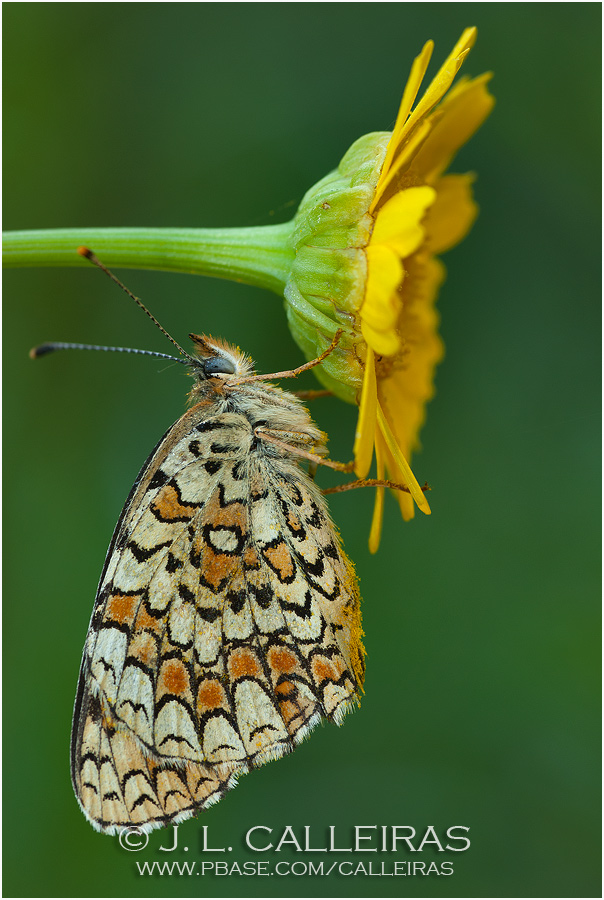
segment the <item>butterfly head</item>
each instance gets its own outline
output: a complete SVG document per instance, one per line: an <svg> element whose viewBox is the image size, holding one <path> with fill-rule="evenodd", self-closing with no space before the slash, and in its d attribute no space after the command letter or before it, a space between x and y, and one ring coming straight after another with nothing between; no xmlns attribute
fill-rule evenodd
<svg viewBox="0 0 604 900"><path fill-rule="evenodd" d="M216 385L253 374L253 361L237 348L211 336L189 334L194 343L196 360L198 364L195 368L195 373L202 382L211 382Z"/></svg>

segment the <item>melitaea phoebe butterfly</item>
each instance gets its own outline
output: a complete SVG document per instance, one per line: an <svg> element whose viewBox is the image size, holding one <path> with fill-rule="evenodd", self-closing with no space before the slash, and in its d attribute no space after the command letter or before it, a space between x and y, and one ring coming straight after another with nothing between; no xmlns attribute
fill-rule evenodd
<svg viewBox="0 0 604 900"><path fill-rule="evenodd" d="M326 460L325 435L315 426L299 398L267 382L267 378L289 377L320 363L336 346L340 334L321 357L292 371L264 377L254 374L251 360L234 347L207 336L191 335L196 355L189 355L172 339L194 379L188 410L163 436L140 471L117 524L102 573L83 654L73 722L71 758L73 787L84 815L96 829L110 834L130 826L146 829L181 822L220 799L244 773L293 750L323 717L338 723L359 698L364 672L359 593L353 567L344 553L321 492L298 462L306 460L349 472L350 466ZM34 357L59 349L90 345L46 344L31 352ZM78 251L106 271L89 249Z"/></svg>

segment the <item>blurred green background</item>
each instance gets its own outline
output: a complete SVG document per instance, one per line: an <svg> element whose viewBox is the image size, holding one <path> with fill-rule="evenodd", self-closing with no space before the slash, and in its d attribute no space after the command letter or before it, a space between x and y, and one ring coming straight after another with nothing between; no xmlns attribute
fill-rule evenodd
<svg viewBox="0 0 604 900"><path fill-rule="evenodd" d="M128 853L84 822L72 794L67 763L71 715L80 657L105 548L137 470L163 431L182 413L188 383L180 367L132 357L66 354L32 363L28 348L49 338L170 350L151 324L115 287L91 268L5 271L4 840L4 896L573 896L599 896L599 342L600 4L587 3L495 4L14 3L4 5L4 227L254 225L288 220L305 190L335 166L356 136L392 127L411 61L429 36L436 40L431 76L467 24L477 24L480 34L463 73L495 72L496 111L453 164L452 171L475 170L481 215L467 241L444 257L449 272L439 300L447 349L414 468L420 482L430 481L433 515L404 525L389 497L381 550L373 558L366 550L373 491L332 496L330 506L361 579L369 669L363 706L340 727L322 726L296 753L245 778L217 807L180 827L180 850L172 856L156 852L171 836L155 832L144 853ZM203 824L214 847L232 845L231 861L258 858L244 848L243 835L252 825L310 827L319 842L330 824L347 843L354 825L470 827L471 849L464 853L415 853L415 860L453 860L451 877L138 877L134 864L144 859L198 859ZM121 270L122 276L181 343L192 329L221 335L251 352L263 372L301 363L276 295L245 286L185 275ZM314 403L312 413L330 435L333 458L350 459L356 410L330 398ZM299 854L286 850L267 859L386 862L413 854Z"/></svg>

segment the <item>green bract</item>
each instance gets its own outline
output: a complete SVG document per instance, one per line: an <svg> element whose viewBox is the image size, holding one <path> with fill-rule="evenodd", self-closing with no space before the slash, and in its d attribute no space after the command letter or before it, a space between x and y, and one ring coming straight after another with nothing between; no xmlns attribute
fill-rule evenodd
<svg viewBox="0 0 604 900"><path fill-rule="evenodd" d="M360 336L357 321L357 312L363 301L367 271L367 264L364 250L371 234L373 219L368 212L383 162L390 133L378 132L363 136L352 145L336 169L311 188L303 198L293 222L290 244L296 255L284 290L285 306L291 333L307 358L311 359L327 348L338 328L345 330L338 348L316 371L318 379L339 397L349 402L356 403L362 380L361 362L365 359L357 351L356 345Z"/></svg>

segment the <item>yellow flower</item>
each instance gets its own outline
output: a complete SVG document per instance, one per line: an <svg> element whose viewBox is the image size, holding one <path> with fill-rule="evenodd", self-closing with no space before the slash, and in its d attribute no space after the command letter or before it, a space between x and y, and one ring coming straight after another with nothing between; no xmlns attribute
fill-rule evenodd
<svg viewBox="0 0 604 900"><path fill-rule="evenodd" d="M428 42L413 64L392 135L389 141L369 211L374 224L365 249L367 268L364 297L359 308L361 331L366 347L359 417L355 442L355 470L360 479L367 476L375 449L378 479L387 477L408 487L410 494L396 492L404 519L414 516L414 501L423 512L430 513L429 505L408 464L412 453L418 446L418 434L425 417L425 405L433 393L433 370L443 354L443 345L437 331L438 317L433 305L445 271L435 255L452 247L466 235L478 213L471 192L472 175L443 175L456 152L489 114L494 102L486 87L489 73L473 80L464 79L444 98L476 37L476 28L467 28L413 111L413 105L431 56L434 43ZM370 538L370 549L375 553L380 539L384 488L378 488Z"/></svg>
<svg viewBox="0 0 604 900"><path fill-rule="evenodd" d="M415 104L434 46L430 40L413 63L392 134L381 132L362 136L347 150L338 167L307 191L292 222L248 229L61 229L50 232L22 232L5 236L3 249L10 264L82 262L73 249L82 244L94 247L108 264L182 270L233 278L272 289L283 296L291 334L310 361L328 348L337 330L343 332L338 347L314 371L323 384L339 397L360 407L354 447L355 470L360 479L368 475L375 451L378 479L404 484L408 492L395 491L404 519L414 516L414 503L427 514L430 507L409 465L425 415L425 405L432 395L434 370L443 353L434 301L445 272L437 256L464 238L478 212L472 197L472 175L445 174L454 155L488 116L494 102L486 87L490 74L452 84L477 35L475 27L465 31L419 101ZM385 488L378 488L370 538L371 551L379 545Z"/></svg>
<svg viewBox="0 0 604 900"><path fill-rule="evenodd" d="M367 477L375 451L378 478L405 485L409 493L395 492L405 520L414 516L414 503L426 514L431 509L409 465L425 415L425 405L432 395L434 370L443 353L434 304L445 270L436 255L451 248L465 236L478 212L472 196L472 175L444 174L453 157L489 114L495 101L486 89L490 73L450 86L476 38L476 28L466 30L414 108L414 104L434 47L430 40L413 63L392 134L374 133L357 139L334 170L307 192L291 225L289 245L294 254L284 293L291 332L309 360L327 348L338 328L344 332L338 347L316 371L317 377L340 398L360 405L354 450L356 472L360 479ZM385 488L378 488L370 538L371 551L379 545Z"/></svg>

